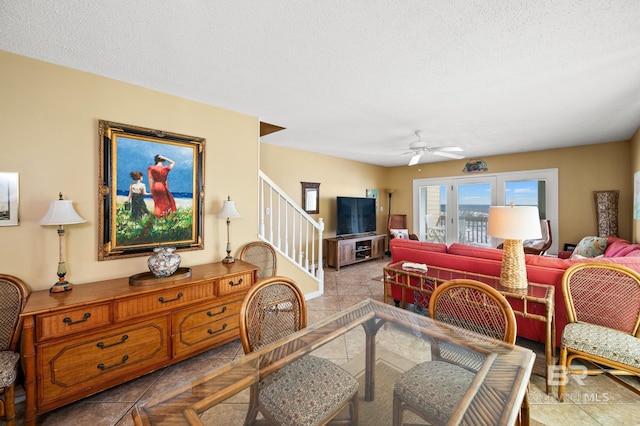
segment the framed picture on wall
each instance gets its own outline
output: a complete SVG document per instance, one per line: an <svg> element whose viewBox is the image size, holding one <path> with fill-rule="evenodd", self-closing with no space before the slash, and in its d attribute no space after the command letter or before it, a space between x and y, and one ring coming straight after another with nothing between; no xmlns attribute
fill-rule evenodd
<svg viewBox="0 0 640 426"><path fill-rule="evenodd" d="M18 191L19 185L18 186L19 175L18 173L8 172L0 172L0 226L18 226L18 219L19 195Z"/></svg>
<svg viewBox="0 0 640 426"><path fill-rule="evenodd" d="M204 249L203 232L204 203L203 174L205 139L191 136L100 120L99 125L99 260L146 255L150 254L157 246L170 246L180 250Z"/></svg>

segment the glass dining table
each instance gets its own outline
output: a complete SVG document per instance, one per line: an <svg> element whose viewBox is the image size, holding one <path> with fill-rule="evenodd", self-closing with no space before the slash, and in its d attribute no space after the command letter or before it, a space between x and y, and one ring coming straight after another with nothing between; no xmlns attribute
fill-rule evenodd
<svg viewBox="0 0 640 426"><path fill-rule="evenodd" d="M229 417L229 407L233 406L240 414L248 408L249 390L263 378L299 358L310 354L332 359L359 380L359 424L375 425L391 424L394 380L408 369L420 363L430 361L432 356L431 345L444 342L470 350L483 361L473 369L475 378L458 405L448 424L474 424L513 425L518 416L536 356L531 350L488 338L379 301L367 299L305 328L277 342L196 377L135 405L132 414L135 425L186 425L243 424L244 416Z"/></svg>

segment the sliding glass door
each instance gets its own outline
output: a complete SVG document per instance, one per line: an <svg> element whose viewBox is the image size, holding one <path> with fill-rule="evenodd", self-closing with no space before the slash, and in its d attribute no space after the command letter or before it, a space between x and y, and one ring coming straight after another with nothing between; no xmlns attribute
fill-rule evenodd
<svg viewBox="0 0 640 426"><path fill-rule="evenodd" d="M447 238L446 234L447 230L446 222L447 212L447 185L434 182L431 184L420 187L420 215L422 219L419 224L419 239L431 242L446 242Z"/></svg>
<svg viewBox="0 0 640 426"><path fill-rule="evenodd" d="M419 230L419 237L421 241L442 242L449 244L456 242L485 247L496 247L501 241L492 240L487 234L488 211L491 205L532 205L538 207L541 219L551 219L552 235L558 235L557 230L558 217L557 210L557 169L546 169L529 171L494 174L480 174L476 176L433 179L420 179L414 181L414 228ZM555 240L550 253L557 253L557 242Z"/></svg>

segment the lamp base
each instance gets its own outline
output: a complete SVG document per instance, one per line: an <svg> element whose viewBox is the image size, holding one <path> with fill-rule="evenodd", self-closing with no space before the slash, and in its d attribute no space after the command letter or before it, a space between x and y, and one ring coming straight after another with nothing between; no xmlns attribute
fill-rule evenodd
<svg viewBox="0 0 640 426"><path fill-rule="evenodd" d="M222 261L223 264L231 264L235 263L235 258L234 260L233 256L227 255Z"/></svg>
<svg viewBox="0 0 640 426"><path fill-rule="evenodd" d="M500 283L503 287L520 290L528 287L524 252L522 240L515 240L505 239L503 245L503 253L500 279Z"/></svg>
<svg viewBox="0 0 640 426"><path fill-rule="evenodd" d="M62 280L55 283L50 289L50 293L58 293L62 292L71 291L73 287L73 285L67 281L66 280Z"/></svg>

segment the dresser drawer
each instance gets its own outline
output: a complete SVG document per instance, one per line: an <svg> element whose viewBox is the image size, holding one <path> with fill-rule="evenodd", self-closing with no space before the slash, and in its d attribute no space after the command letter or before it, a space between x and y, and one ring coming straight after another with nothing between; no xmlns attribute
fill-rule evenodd
<svg viewBox="0 0 640 426"><path fill-rule="evenodd" d="M220 319L191 329L182 331L178 334L174 336L173 346L174 356L181 356L187 353L198 352L206 348L227 340L233 340L239 337L239 326L238 315Z"/></svg>
<svg viewBox="0 0 640 426"><path fill-rule="evenodd" d="M201 325L210 323L214 321L234 315L238 315L244 294L239 296L225 298L220 300L212 300L211 302L188 308L178 311L173 314L173 334L177 334Z"/></svg>
<svg viewBox="0 0 640 426"><path fill-rule="evenodd" d="M253 273L247 273L243 274L240 274L220 279L217 283L218 292L218 296L220 296L240 291L245 291L249 289L253 284Z"/></svg>
<svg viewBox="0 0 640 426"><path fill-rule="evenodd" d="M42 341L79 332L98 328L111 324L111 303L106 303L102 304L86 306L55 313L53 314L43 314L37 316L37 341Z"/></svg>
<svg viewBox="0 0 640 426"><path fill-rule="evenodd" d="M220 301L216 300L209 303L182 310L173 314L173 346L174 354L178 355L188 352L198 350L226 339L232 338L238 335L238 316L244 295L239 295L226 298Z"/></svg>
<svg viewBox="0 0 640 426"><path fill-rule="evenodd" d="M171 358L168 341L168 317L164 316L155 319L110 330L106 332L94 333L53 343L47 343L37 346L39 369L43 374L38 379L38 392L42 397L41 404L47 404L54 400L70 395L87 394L106 388L105 384L122 376L137 374L145 370L149 371L155 366L159 366Z"/></svg>
<svg viewBox="0 0 640 426"><path fill-rule="evenodd" d="M213 280L189 286L172 288L139 296L116 301L114 310L116 322L145 315L151 313L174 309L183 305L215 296Z"/></svg>

